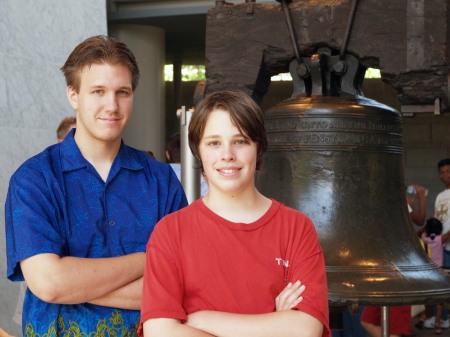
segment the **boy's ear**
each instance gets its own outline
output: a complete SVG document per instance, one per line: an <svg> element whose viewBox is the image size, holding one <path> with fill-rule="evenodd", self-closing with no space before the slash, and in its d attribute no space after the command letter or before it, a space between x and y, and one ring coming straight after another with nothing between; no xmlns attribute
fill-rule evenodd
<svg viewBox="0 0 450 337"><path fill-rule="evenodd" d="M73 86L68 86L66 90L67 97L70 105L71 105L74 110L77 110L78 104L77 100L78 98L78 93Z"/></svg>

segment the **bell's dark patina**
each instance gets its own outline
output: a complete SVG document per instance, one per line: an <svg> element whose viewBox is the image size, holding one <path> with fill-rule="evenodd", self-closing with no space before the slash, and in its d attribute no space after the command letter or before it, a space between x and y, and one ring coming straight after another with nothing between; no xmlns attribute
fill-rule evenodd
<svg viewBox="0 0 450 337"><path fill-rule="evenodd" d="M357 303L368 305L393 305L435 302L439 299L450 298L450 280L447 274L430 260L421 246L410 219L406 202L403 169L402 129L400 115L396 110L362 96L359 90L358 74L357 61L348 55L346 62L349 69L337 87L333 83L330 63L333 59L325 55L303 60L311 74L310 82L297 79L293 70L295 97L282 102L265 112L265 120L269 143L261 171L257 178L258 189L264 194L277 199L309 216L315 224L324 253L327 272L330 306Z"/></svg>

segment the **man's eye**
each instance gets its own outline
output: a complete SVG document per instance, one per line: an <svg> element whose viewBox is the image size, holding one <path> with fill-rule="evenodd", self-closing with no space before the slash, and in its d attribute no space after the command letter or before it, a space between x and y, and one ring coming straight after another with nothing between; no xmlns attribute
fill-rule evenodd
<svg viewBox="0 0 450 337"><path fill-rule="evenodd" d="M103 90L97 89L99 90L94 90L93 93L96 94L102 94L103 92Z"/></svg>
<svg viewBox="0 0 450 337"><path fill-rule="evenodd" d="M243 144L247 144L247 141L244 139L238 139L240 140L236 140L236 144L243 145Z"/></svg>
<svg viewBox="0 0 450 337"><path fill-rule="evenodd" d="M127 91L125 90L122 90L118 91L118 94L122 96L128 96L131 94Z"/></svg>

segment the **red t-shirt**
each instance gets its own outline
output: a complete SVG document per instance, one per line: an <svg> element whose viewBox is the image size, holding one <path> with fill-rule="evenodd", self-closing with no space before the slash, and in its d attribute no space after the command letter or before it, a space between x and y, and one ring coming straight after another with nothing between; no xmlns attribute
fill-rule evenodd
<svg viewBox="0 0 450 337"><path fill-rule="evenodd" d="M394 334L397 335L411 335L411 330L410 326L411 320L411 306L391 306L389 312L389 321L390 335ZM377 326L381 326L382 322L381 313L381 307L365 306L362 314L360 320Z"/></svg>
<svg viewBox="0 0 450 337"><path fill-rule="evenodd" d="M295 308L318 319L324 326L323 336L330 336L329 323L326 275L323 255L313 223L307 216L274 200L270 208L261 218L251 224L233 223L219 216L206 207L201 198L187 207L163 218L156 226L147 245L147 259L144 280L141 313L141 322L154 318L173 318L185 321L187 314L203 310L248 314L268 313L275 311L275 298L289 282L301 281L306 287L302 301Z"/></svg>

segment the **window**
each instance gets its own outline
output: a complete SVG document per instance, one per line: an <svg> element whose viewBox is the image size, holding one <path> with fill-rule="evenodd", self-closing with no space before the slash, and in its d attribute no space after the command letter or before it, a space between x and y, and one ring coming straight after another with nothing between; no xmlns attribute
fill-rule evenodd
<svg viewBox="0 0 450 337"><path fill-rule="evenodd" d="M182 74L182 81L197 81L206 79L205 74L205 66L203 65L183 65L181 70ZM173 66L174 65L170 64L169 65L165 65L164 72L164 80L168 82L174 81L173 80Z"/></svg>

